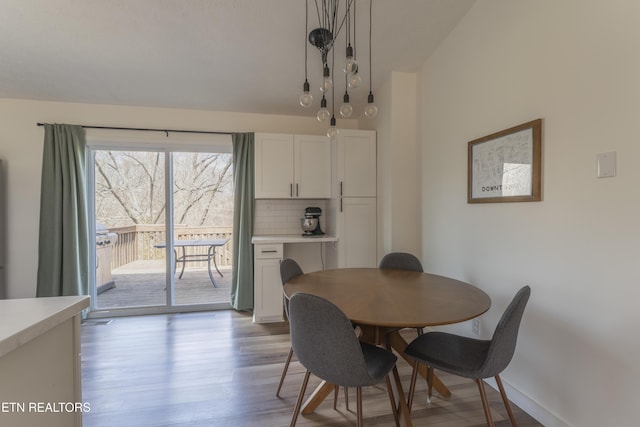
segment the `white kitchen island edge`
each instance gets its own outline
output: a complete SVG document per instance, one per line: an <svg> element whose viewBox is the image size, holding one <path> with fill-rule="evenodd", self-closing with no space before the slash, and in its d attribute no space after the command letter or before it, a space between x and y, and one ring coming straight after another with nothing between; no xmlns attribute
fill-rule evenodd
<svg viewBox="0 0 640 427"><path fill-rule="evenodd" d="M41 425L66 427L82 425L82 413L90 410L90 402L82 402L80 346L80 312L89 306L89 296L62 297L0 300L0 385L0 425L41 426Z"/></svg>

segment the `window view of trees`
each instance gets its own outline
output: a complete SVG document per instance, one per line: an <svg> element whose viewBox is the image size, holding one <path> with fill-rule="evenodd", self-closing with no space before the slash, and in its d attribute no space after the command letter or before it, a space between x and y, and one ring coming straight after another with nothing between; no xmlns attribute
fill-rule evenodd
<svg viewBox="0 0 640 427"><path fill-rule="evenodd" d="M96 183L96 220L110 227L164 223L166 204L164 193L165 154L161 152L115 151L97 151L95 167ZM232 186L232 155L225 153L173 153L173 167L174 181L173 190L175 223L196 226L210 225L221 226L232 226L233 191Z"/></svg>
<svg viewBox="0 0 640 427"><path fill-rule="evenodd" d="M228 303L232 261L233 187L232 154L228 153L103 150L96 150L94 168L96 229L108 230L108 241L96 239L96 305L99 309L194 304ZM167 248L167 233L172 233L174 241L208 241L212 239L228 239L226 244L220 245L213 251L205 245L182 246L174 250ZM171 281L167 279L167 258L169 254L183 257L188 271L182 278L183 263L178 277ZM173 198L172 229L165 228L168 200L167 185ZM168 159L171 165L172 177L166 176ZM212 274L217 276L214 288Z"/></svg>

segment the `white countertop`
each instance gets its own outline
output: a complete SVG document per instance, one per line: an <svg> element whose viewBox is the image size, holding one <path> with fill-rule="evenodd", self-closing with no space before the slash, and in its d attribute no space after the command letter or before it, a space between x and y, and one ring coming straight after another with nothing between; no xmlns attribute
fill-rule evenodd
<svg viewBox="0 0 640 427"><path fill-rule="evenodd" d="M89 306L89 296L67 296L62 297L15 299L0 300L0 357L14 350L71 318Z"/></svg>
<svg viewBox="0 0 640 427"><path fill-rule="evenodd" d="M338 239L334 236L325 235L314 237L304 237L300 234L296 234L292 235L257 235L252 237L252 244L262 244L307 243L332 242L336 242Z"/></svg>

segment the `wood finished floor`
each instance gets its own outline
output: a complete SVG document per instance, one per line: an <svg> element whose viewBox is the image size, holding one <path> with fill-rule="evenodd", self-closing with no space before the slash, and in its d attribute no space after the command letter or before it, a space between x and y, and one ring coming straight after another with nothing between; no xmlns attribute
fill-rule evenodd
<svg viewBox="0 0 640 427"><path fill-rule="evenodd" d="M292 362L279 399L274 395L290 343L287 324L255 325L250 314L226 311L220 311L93 320L86 321L81 328L82 344L83 400L91 404L91 411L83 415L84 427L211 426L254 426L267 427L288 426L304 372L298 361ZM435 396L431 404L426 404L426 384L419 380L412 415L415 426L459 427L487 425L475 382L441 373L442 379L452 392L451 398L445 399ZM337 410L333 410L332 399L325 401L312 416L299 416L297 426L355 426L355 390L350 390L350 411L345 409L344 398L341 393ZM387 396L384 387L367 387L363 393L364 421L367 426L394 426ZM506 426L510 424L498 393L487 386L495 426ZM512 406L520 427L542 426L517 407ZM410 378L410 367L399 360L399 370L406 391ZM320 382L312 377L307 394Z"/></svg>

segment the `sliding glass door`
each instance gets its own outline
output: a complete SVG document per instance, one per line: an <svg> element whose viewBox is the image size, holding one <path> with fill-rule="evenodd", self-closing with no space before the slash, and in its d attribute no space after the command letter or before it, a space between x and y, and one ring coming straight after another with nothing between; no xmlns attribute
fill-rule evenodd
<svg viewBox="0 0 640 427"><path fill-rule="evenodd" d="M149 149L95 148L91 151L96 231L96 272L92 292L94 296L93 311L106 310L168 312L191 308L223 308L229 305L231 266L231 240L233 201L231 152L179 151L175 149Z"/></svg>
<svg viewBox="0 0 640 427"><path fill-rule="evenodd" d="M173 206L175 270L175 304L179 305L222 302L229 302L231 271L231 233L233 222L232 159L231 154L223 153L181 152L172 154L173 164Z"/></svg>

